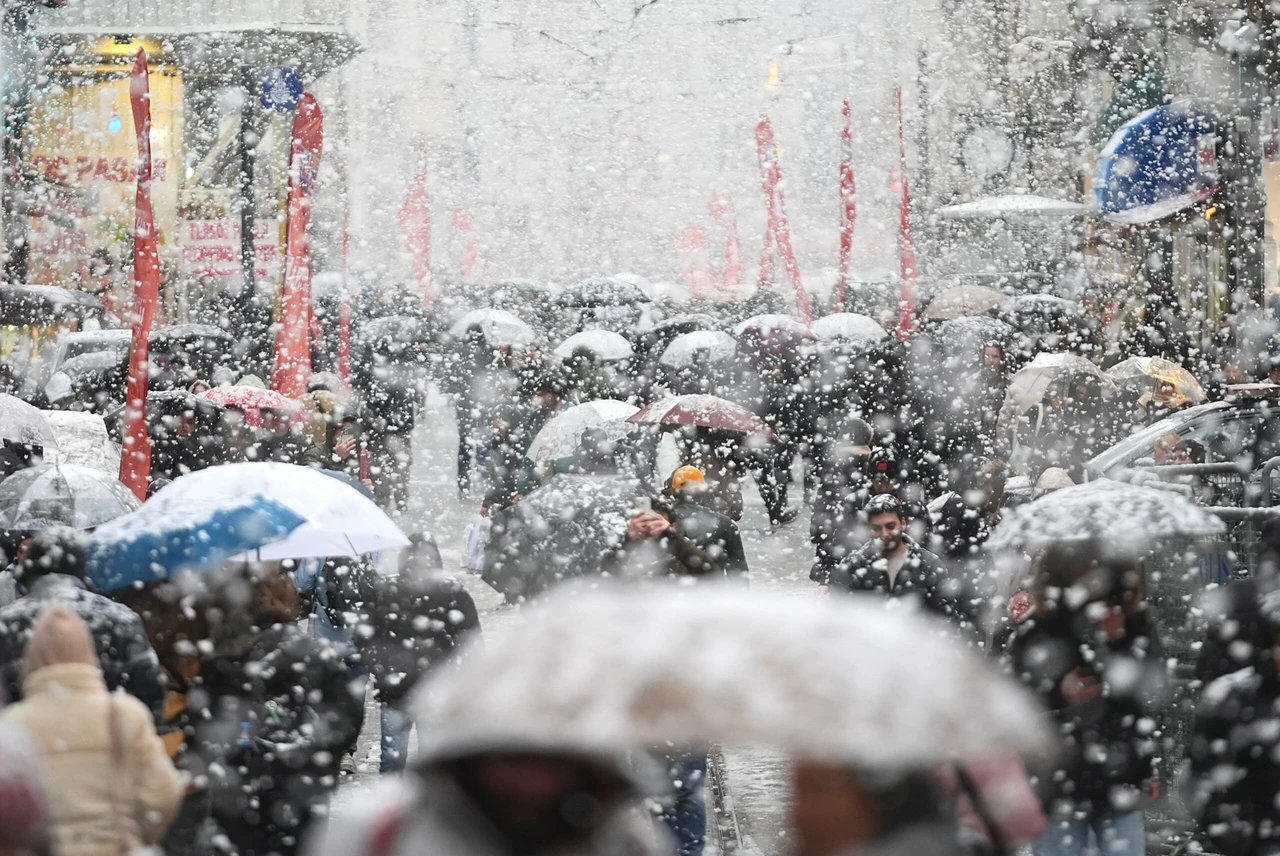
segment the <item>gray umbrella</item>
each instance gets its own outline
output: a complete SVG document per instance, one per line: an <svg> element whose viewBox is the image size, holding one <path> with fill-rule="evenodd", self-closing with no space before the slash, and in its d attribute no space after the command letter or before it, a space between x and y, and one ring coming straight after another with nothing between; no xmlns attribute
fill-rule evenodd
<svg viewBox="0 0 1280 856"><path fill-rule="evenodd" d="M42 411L12 395L0 393L0 438L21 444L38 445L48 448L56 448L57 443L55 434L45 418Z"/></svg>
<svg viewBox="0 0 1280 856"><path fill-rule="evenodd" d="M29 531L56 524L67 525L79 529L93 528L139 508L141 503L125 485L113 477L98 470L72 464L46 464L16 472L0 483L0 528Z"/></svg>

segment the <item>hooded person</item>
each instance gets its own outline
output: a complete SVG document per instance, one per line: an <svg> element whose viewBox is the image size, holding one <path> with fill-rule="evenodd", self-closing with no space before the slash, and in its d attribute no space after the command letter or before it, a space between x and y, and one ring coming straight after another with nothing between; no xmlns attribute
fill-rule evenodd
<svg viewBox="0 0 1280 856"><path fill-rule="evenodd" d="M739 529L732 519L713 510L700 501L706 493L707 484L703 473L695 467L686 465L674 470L664 491L664 496L670 503L669 515L672 528L706 552L720 565L724 573L730 576L744 575L749 571L746 555Z"/></svg>
<svg viewBox="0 0 1280 856"><path fill-rule="evenodd" d="M155 731L150 711L137 699L108 691L88 627L68 604L46 605L32 627L23 659L24 700L3 710L3 719L26 730L43 764L48 784L51 840L57 856L115 856L158 841L177 812L185 786Z"/></svg>

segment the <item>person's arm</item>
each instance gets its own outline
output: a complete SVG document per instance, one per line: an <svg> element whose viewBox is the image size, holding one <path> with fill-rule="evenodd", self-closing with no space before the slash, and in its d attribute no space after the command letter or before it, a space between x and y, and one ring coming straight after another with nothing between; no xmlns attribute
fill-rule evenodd
<svg viewBox="0 0 1280 856"><path fill-rule="evenodd" d="M115 647L120 654L123 666L119 687L141 701L152 713L153 723L158 724L163 722L166 693L166 684L157 657L139 617L131 614L132 621L114 624Z"/></svg>
<svg viewBox="0 0 1280 856"><path fill-rule="evenodd" d="M130 704L132 699L113 696L110 703L118 705L121 720L128 725L127 751L135 771L134 816L137 822L142 843L149 845L159 841L175 819L183 798L185 787L184 778L175 767L148 716L148 711L139 703Z"/></svg>

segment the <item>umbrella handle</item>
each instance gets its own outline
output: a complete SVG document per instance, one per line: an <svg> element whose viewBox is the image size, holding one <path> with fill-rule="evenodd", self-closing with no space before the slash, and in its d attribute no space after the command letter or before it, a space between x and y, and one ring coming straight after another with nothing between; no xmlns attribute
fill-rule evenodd
<svg viewBox="0 0 1280 856"><path fill-rule="evenodd" d="M976 814L986 828L991 844L991 856L1007 856L1010 852L1009 848L974 780L961 762L955 762L954 767L959 786L969 798Z"/></svg>

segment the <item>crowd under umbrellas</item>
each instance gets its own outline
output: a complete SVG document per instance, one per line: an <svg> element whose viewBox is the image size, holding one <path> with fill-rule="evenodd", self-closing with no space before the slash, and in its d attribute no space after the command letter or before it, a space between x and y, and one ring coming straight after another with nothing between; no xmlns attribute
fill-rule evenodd
<svg viewBox="0 0 1280 856"><path fill-rule="evenodd" d="M83 384L73 355L39 403L0 394L0 523L10 557L0 611L0 671L12 703L0 716L33 732L41 761L15 766L0 746L0 794L27 793L21 824L0 804L0 844L78 854L157 844L167 853L617 852L695 853L735 848L722 754L773 748L788 758L786 850L805 856L863 852L1120 853L1188 844L1223 853L1268 853L1278 822L1269 712L1278 701L1274 583L1280 540L1270 509L1278 386L1229 386L1170 355L1101 344L1072 300L971 287L936 294L905 339L866 313L820 311L810 325L764 297L748 305L658 299L641 277L595 277L562 289L528 281L498 284L473 304L369 318L356 327L350 382L318 372L304 396L293 400L212 357L219 331L175 328L155 341L184 355L156 373L147 411L155 464L145 500L115 479L122 433L115 378ZM440 529L412 485L426 419L448 422L449 503L476 510L465 532ZM67 788L63 746L89 710L114 711L111 689L137 700L143 737L124 746L101 727L88 747L89 797ZM809 553L757 553L744 533L756 520L769 536L808 526ZM377 732L381 783L358 778L346 760L366 732ZM118 768L133 770L121 792L137 816L111 825ZM1137 440L1149 446L1106 465ZM756 584L787 579L796 592Z"/></svg>

